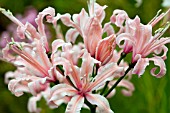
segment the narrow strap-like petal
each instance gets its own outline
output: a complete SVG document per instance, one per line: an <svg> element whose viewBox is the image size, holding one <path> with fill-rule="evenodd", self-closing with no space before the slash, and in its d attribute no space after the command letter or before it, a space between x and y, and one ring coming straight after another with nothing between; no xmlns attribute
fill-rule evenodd
<svg viewBox="0 0 170 113"><path fill-rule="evenodd" d="M86 99L93 105L97 105L97 110L96 108L97 112L98 113L113 113L113 112L110 108L109 103L106 98L98 94L92 94L88 93L87 95L86 93Z"/></svg>
<svg viewBox="0 0 170 113"><path fill-rule="evenodd" d="M77 96L72 97L71 101L68 103L65 113L80 113L80 111L84 103L84 97L80 95L75 95Z"/></svg>

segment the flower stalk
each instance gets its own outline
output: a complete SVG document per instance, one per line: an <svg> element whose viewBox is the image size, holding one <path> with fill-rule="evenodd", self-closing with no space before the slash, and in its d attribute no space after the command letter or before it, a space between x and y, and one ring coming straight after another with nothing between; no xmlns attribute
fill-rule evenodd
<svg viewBox="0 0 170 113"><path fill-rule="evenodd" d="M133 64L129 64L129 66L127 70L125 71L124 75L119 78L116 82L109 90L104 96L105 97L106 97L111 93L114 88L116 88L116 87L120 82L127 74L135 65L135 63L131 63Z"/></svg>

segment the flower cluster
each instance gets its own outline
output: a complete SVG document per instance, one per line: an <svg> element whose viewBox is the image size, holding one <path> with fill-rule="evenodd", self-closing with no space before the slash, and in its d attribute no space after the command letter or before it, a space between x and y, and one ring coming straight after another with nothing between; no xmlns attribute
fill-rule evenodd
<svg viewBox="0 0 170 113"><path fill-rule="evenodd" d="M115 87L124 87L121 92L126 96L131 96L134 90L134 86L130 81L132 74L136 74L140 76L144 74L145 68L149 65L149 61L153 61L156 67L151 70L151 74L159 78L166 74L166 70L164 60L165 60L168 49L165 44L170 43L170 38L163 38L162 36L169 27L169 22L164 27L159 29L153 35L152 32L153 26L161 20L169 11L156 16L146 25L142 24L139 17L137 16L133 19L129 18L126 12L122 10L114 10L109 22L104 24L103 23L105 16L105 8L108 6L101 6L94 1L96 0L90 0L88 4L88 13L83 8L80 13L72 16L69 14L55 14L55 10L51 7L49 7L40 12L35 20L36 25L33 25L29 22L23 23L13 16L11 12L0 7L0 11L16 24L18 25L17 30L17 37L21 40L17 41L12 38L10 42L7 42L6 47L2 48L3 59L14 64L18 68L13 72L11 71L6 73L5 81L8 85L9 90L16 96L21 96L25 92L30 93L34 96L29 99L28 108L30 112L40 112L40 108L37 108L36 102L40 100L43 96L50 108L56 108L63 103L67 104L65 112L68 113L79 113L82 107L89 108L91 112L106 113L113 113L107 99L111 97L115 94ZM51 45L48 40L49 36L45 30L44 19L53 25L57 35ZM58 29L57 21L61 21L66 26L70 28L66 33L65 38L61 38L59 34L63 34ZM127 54L132 54L132 58L127 62L123 60ZM83 42L76 42L78 36L81 37ZM113 25L120 29L118 32L115 31ZM160 70L157 74L156 72L158 66ZM22 42L26 39L30 41ZM119 51L115 48L120 48Z"/></svg>

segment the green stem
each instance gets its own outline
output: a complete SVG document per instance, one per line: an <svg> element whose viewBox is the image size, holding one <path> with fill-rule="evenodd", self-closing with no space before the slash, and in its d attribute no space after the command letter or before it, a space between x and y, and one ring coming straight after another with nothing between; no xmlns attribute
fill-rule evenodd
<svg viewBox="0 0 170 113"><path fill-rule="evenodd" d="M117 65L119 65L122 59L126 57L127 54L126 54L123 52L122 51L120 59L118 60ZM107 87L109 83L109 81L107 81L101 93L99 94L103 95L106 90Z"/></svg>
<svg viewBox="0 0 170 113"><path fill-rule="evenodd" d="M96 106L91 104L90 101L89 103L85 97L85 103L90 109L91 113L96 113Z"/></svg>
<svg viewBox="0 0 170 113"><path fill-rule="evenodd" d="M134 66L136 64L130 64L128 68L125 72L124 75L119 78L116 82L109 90L104 96L107 97L111 92L119 83L127 74Z"/></svg>
<svg viewBox="0 0 170 113"><path fill-rule="evenodd" d="M109 81L107 81L101 93L99 94L103 95L109 83Z"/></svg>
<svg viewBox="0 0 170 113"><path fill-rule="evenodd" d="M122 59L126 57L127 54L123 52L122 51L120 59L118 60L117 65L119 65Z"/></svg>

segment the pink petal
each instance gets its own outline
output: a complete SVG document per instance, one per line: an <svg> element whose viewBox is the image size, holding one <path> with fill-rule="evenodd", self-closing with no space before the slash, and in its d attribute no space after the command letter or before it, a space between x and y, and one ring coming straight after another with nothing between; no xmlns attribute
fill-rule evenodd
<svg viewBox="0 0 170 113"><path fill-rule="evenodd" d="M63 15L58 14L59 19L60 18L64 25L69 26L73 26L73 21L71 19L71 15L67 13Z"/></svg>
<svg viewBox="0 0 170 113"><path fill-rule="evenodd" d="M136 55L136 59L138 56L138 60L136 60L137 62L132 71L133 74L136 74L140 76L143 75L144 71L145 73L145 69L149 64L149 59L147 58L141 58L141 55L137 54L139 55Z"/></svg>
<svg viewBox="0 0 170 113"><path fill-rule="evenodd" d="M56 66L52 67L51 67L49 71L48 69L49 77L50 79L48 80L53 81L59 80L57 81L63 82L64 78L64 76L59 73L56 68Z"/></svg>
<svg viewBox="0 0 170 113"><path fill-rule="evenodd" d="M18 26L17 29L17 34L21 39L25 39L25 32L26 28L24 27Z"/></svg>
<svg viewBox="0 0 170 113"><path fill-rule="evenodd" d="M95 58L100 61L103 63L101 64L104 64L108 62L112 56L113 50L114 50L116 45L115 42L115 35L114 34L110 36L106 38L105 38L102 40L100 40L97 46L96 51Z"/></svg>
<svg viewBox="0 0 170 113"><path fill-rule="evenodd" d="M123 23L128 17L127 13L125 11L121 10L114 10L113 14L110 19L110 21L119 27L123 27Z"/></svg>
<svg viewBox="0 0 170 113"><path fill-rule="evenodd" d="M115 34L115 32L113 28L110 24L112 23L109 22L105 24L104 25L103 29L103 33L106 32L107 34L107 36L109 36L113 34Z"/></svg>
<svg viewBox="0 0 170 113"><path fill-rule="evenodd" d="M74 14L73 17L73 21L74 21L76 25L77 26L73 25L80 33L82 36L82 32L84 32L79 30L81 29L82 30L87 23L85 22L87 22L89 18L88 14L85 10L84 7L79 14Z"/></svg>
<svg viewBox="0 0 170 113"><path fill-rule="evenodd" d="M105 17L105 11L104 11L106 7L107 9L107 6L106 5L102 6L98 5L100 4L95 3L94 6L95 16L100 22L101 24Z"/></svg>
<svg viewBox="0 0 170 113"><path fill-rule="evenodd" d="M1 8L0 7L0 12L1 12L6 16L12 21L19 26L24 27L24 26L18 19L14 17L12 13L8 10L6 11L5 9Z"/></svg>
<svg viewBox="0 0 170 113"><path fill-rule="evenodd" d="M52 54L55 54L57 52L58 48L62 46L64 43L64 41L60 39L56 39L58 40L54 40L52 43Z"/></svg>
<svg viewBox="0 0 170 113"><path fill-rule="evenodd" d="M121 48L126 48L127 49L128 47L128 51L131 51L132 48L134 43L134 38L133 40L131 34L127 33L123 33L119 35L118 36L116 39L116 41L117 45ZM127 47L127 45L126 45L126 41L130 42ZM124 41L124 42L122 45L121 42Z"/></svg>
<svg viewBox="0 0 170 113"><path fill-rule="evenodd" d="M70 74L72 70L70 62L66 59L62 57L56 57L54 60L53 66L54 64L54 66L61 65L62 65L64 70L64 75L66 75Z"/></svg>
<svg viewBox="0 0 170 113"><path fill-rule="evenodd" d="M50 16L49 15L52 17L56 16L55 15L55 10L53 9L55 8L49 7L45 9L41 12L39 14L35 20L38 26L38 30L39 32L42 36L46 36L45 32L45 28L43 23L43 19L46 15Z"/></svg>
<svg viewBox="0 0 170 113"><path fill-rule="evenodd" d="M102 22L105 17L105 13L104 9L108 6L104 5L106 6L100 6L99 4L95 3L95 0L91 1L90 0L88 5L89 7L88 6L89 10L90 17L94 17L94 15L96 19L97 18L100 22L101 24Z"/></svg>
<svg viewBox="0 0 170 113"><path fill-rule="evenodd" d="M92 83L91 84L89 87L89 90L94 90L101 86L107 81L111 81L114 77L115 75L119 74L123 71L123 67L121 67L117 66L117 63L109 63L111 64L107 64L103 66L102 66L99 68L98 73L94 79L95 81Z"/></svg>
<svg viewBox="0 0 170 113"><path fill-rule="evenodd" d="M53 108L57 108L64 103L65 104L67 104L69 101L70 103L71 97L68 97L66 96L58 100L55 100L51 101L48 103L49 107L53 109Z"/></svg>
<svg viewBox="0 0 170 113"><path fill-rule="evenodd" d="M25 25L26 29L29 33L31 39L33 40L34 38L39 39L41 38L40 34L37 32L35 27L31 24L27 22Z"/></svg>
<svg viewBox="0 0 170 113"><path fill-rule="evenodd" d="M160 57L152 57L154 58L149 58L149 61L153 61L155 65L159 67L160 69L160 70L156 75L155 72L157 69L157 67L153 68L152 67L151 73L152 75L158 78L159 78L165 75L166 71L166 67L164 62L162 58Z"/></svg>
<svg viewBox="0 0 170 113"><path fill-rule="evenodd" d="M49 85L46 81L46 78L41 78L37 80L33 80L33 81L28 83L28 87L29 87L31 93L35 96L39 93L45 90L46 90Z"/></svg>
<svg viewBox="0 0 170 113"><path fill-rule="evenodd" d="M75 29L72 28L68 30L65 37L66 37L66 42L70 42L75 43L76 40L79 34L79 32Z"/></svg>
<svg viewBox="0 0 170 113"><path fill-rule="evenodd" d="M10 46L7 44L5 48L2 49L3 59L5 59L10 62L11 61L15 60L15 58L12 54L11 56L10 50Z"/></svg>
<svg viewBox="0 0 170 113"><path fill-rule="evenodd" d="M15 72L10 71L6 73L5 76L5 83L8 84L10 80L10 79L15 77L15 73L14 75Z"/></svg>
<svg viewBox="0 0 170 113"><path fill-rule="evenodd" d="M24 92L29 92L29 89L27 85L27 81L25 80L16 80L14 79L10 81L8 85L8 89L16 96L18 97L24 94L22 93Z"/></svg>
<svg viewBox="0 0 170 113"><path fill-rule="evenodd" d="M168 59L167 58L167 56L168 48L164 45L160 47L155 50L154 53L158 55L159 53L160 55L163 50L163 55L160 57L164 60ZM156 56L155 54L154 56Z"/></svg>
<svg viewBox="0 0 170 113"><path fill-rule="evenodd" d="M131 96L134 90L135 90L134 85L129 81L124 79L121 81L120 82L117 87L123 87L122 91L120 91L124 94L123 95L127 96ZM113 84L117 81L115 80L108 83L110 84L108 85L113 86ZM111 96L110 94L109 96Z"/></svg>
<svg viewBox="0 0 170 113"><path fill-rule="evenodd" d="M29 112L31 112L32 113L32 112L36 113L40 113L41 109L39 108L37 108L37 101L40 101L41 97L41 95L37 95L36 97L34 96L30 98L29 99L28 104L28 108Z"/></svg>
<svg viewBox="0 0 170 113"><path fill-rule="evenodd" d="M72 97L71 101L68 103L65 113L80 113L80 111L84 103L84 97L80 95L75 95L77 96Z"/></svg>
<svg viewBox="0 0 170 113"><path fill-rule="evenodd" d="M102 34L103 30L102 32L102 27L98 20L96 18L93 18L89 19L89 20L85 27L83 37L86 49L90 52L91 56L94 56L95 54L96 48L98 43L102 38Z"/></svg>
<svg viewBox="0 0 170 113"><path fill-rule="evenodd" d="M113 113L113 112L110 108L109 104L106 98L98 94L93 94L87 93L86 95L86 99L93 105L97 105L97 110L96 108L97 112L98 113Z"/></svg>
<svg viewBox="0 0 170 113"><path fill-rule="evenodd" d="M64 97L71 97L77 94L77 92L74 88L69 85L65 84L57 84L59 85L54 85L56 86L52 87L49 100L50 104L52 102L54 102L54 105L55 103L57 107L59 102L60 104L61 100L63 102L65 102L65 101L61 99L64 99Z"/></svg>
<svg viewBox="0 0 170 113"><path fill-rule="evenodd" d="M45 45L42 39L38 40L36 40L36 52L39 56L40 57L40 61L43 66L46 70L49 70L51 66L51 63L48 57L46 52Z"/></svg>
<svg viewBox="0 0 170 113"><path fill-rule="evenodd" d="M81 73L81 77L85 78L84 77L87 79L85 80L89 79L89 75L91 75L93 70L93 67L95 63L99 63L100 62L96 60L91 57L90 53L89 53L86 51L85 51L82 57Z"/></svg>

